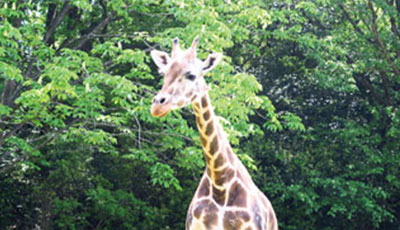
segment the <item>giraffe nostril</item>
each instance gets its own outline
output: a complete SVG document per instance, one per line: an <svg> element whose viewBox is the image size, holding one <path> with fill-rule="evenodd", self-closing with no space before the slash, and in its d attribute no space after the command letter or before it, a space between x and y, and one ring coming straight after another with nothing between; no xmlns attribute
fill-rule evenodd
<svg viewBox="0 0 400 230"><path fill-rule="evenodd" d="M167 100L164 98L165 97L161 98L159 102L161 103L159 104L162 104Z"/></svg>

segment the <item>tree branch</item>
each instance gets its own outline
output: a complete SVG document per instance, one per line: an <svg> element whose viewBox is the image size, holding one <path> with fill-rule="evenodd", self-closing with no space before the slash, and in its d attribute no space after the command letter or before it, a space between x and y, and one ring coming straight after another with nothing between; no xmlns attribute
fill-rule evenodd
<svg viewBox="0 0 400 230"><path fill-rule="evenodd" d="M44 37L44 42L48 44L51 37L65 16L68 11L70 7L70 0L66 0L60 12L56 17L54 20L51 20L49 25L50 27L47 31ZM53 17L54 19L54 16Z"/></svg>
<svg viewBox="0 0 400 230"><path fill-rule="evenodd" d="M365 74L362 75L357 78L361 79L362 84L371 92L372 98L380 104L383 105L385 104L384 100L380 97L373 86L368 78ZM355 76L357 77L356 74Z"/></svg>
<svg viewBox="0 0 400 230"><path fill-rule="evenodd" d="M374 38L384 56L384 58L388 63L396 74L399 76L400 76L400 71L393 63L390 58L382 41L379 37L377 26L376 22L377 16L372 4L371 0L368 1L368 6L372 13L372 24L371 26Z"/></svg>
<svg viewBox="0 0 400 230"><path fill-rule="evenodd" d="M396 39L396 36L399 40L400 39L400 35L398 27L396 23L396 18L392 17L390 17L391 29L391 30L394 35ZM391 6L389 7L395 7L395 5L393 4L395 4L394 0L390 0L388 4ZM396 58L399 58L400 56L400 51L397 49L395 50L396 54Z"/></svg>
<svg viewBox="0 0 400 230"><path fill-rule="evenodd" d="M400 38L400 34L398 30L398 28L396 24L396 19L394 17L390 17L391 27L391 31L392 29L393 34L399 38ZM390 7L395 7L394 4L395 4L394 0L389 0L389 2L388 3Z"/></svg>
<svg viewBox="0 0 400 230"><path fill-rule="evenodd" d="M343 4L339 4L340 9L343 11L345 17L350 23L353 27L355 31L359 33L361 35L369 42L373 44L375 44L374 41L366 37L364 32L359 28L356 22L352 19L350 15L345 8Z"/></svg>
<svg viewBox="0 0 400 230"><path fill-rule="evenodd" d="M383 83L385 94L386 99L386 103L388 106L392 106L392 100L390 95L390 91L389 80L384 71L380 71L380 75Z"/></svg>
<svg viewBox="0 0 400 230"><path fill-rule="evenodd" d="M4 143L5 139L6 139L11 136L12 136L26 124L26 122L23 122L21 123L16 126L11 130L7 133L5 134L0 137L0 148Z"/></svg>
<svg viewBox="0 0 400 230"><path fill-rule="evenodd" d="M78 45L77 45L72 49L81 49L89 39L93 37L94 33L95 34L101 29L109 23L110 23L112 18L114 14L113 12L112 14L105 18L97 25L86 35L79 41Z"/></svg>
<svg viewBox="0 0 400 230"><path fill-rule="evenodd" d="M13 107L14 103L13 96L14 91L17 85L17 83L13 80L11 80L7 79L4 85L3 91L1 95L1 101L0 99L1 104L11 107Z"/></svg>

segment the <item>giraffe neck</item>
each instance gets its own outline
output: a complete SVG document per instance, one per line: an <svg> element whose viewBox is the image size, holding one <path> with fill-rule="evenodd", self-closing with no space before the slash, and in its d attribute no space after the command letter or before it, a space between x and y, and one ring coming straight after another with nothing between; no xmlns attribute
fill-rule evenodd
<svg viewBox="0 0 400 230"><path fill-rule="evenodd" d="M213 199L220 205L224 205L226 201L226 189L237 175L237 169L241 167L241 163L233 152L229 143L227 136L214 113L213 107L212 107L208 93L205 93L199 102L194 102L193 106L196 116L196 121L200 136L206 163L206 170L205 175L209 178Z"/></svg>

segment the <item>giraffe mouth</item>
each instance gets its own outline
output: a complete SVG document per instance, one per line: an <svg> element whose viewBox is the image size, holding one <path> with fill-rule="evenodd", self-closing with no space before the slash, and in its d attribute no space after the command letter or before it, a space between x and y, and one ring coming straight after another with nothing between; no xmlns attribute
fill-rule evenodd
<svg viewBox="0 0 400 230"><path fill-rule="evenodd" d="M163 106L154 104L151 107L151 112L152 116L161 118L162 117L166 116L170 111L171 110L171 106L169 105L161 105Z"/></svg>

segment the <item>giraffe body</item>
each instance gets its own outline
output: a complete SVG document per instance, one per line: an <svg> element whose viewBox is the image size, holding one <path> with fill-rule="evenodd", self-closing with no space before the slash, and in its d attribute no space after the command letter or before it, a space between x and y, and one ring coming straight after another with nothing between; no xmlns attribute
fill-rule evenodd
<svg viewBox="0 0 400 230"><path fill-rule="evenodd" d="M165 116L170 110L180 108L188 104L192 103L196 118L196 123L198 128L207 166L188 210L186 221L186 230L278 230L278 225L275 213L270 202L253 182L247 170L238 158L233 152L227 137L211 105L207 87L203 77L207 72L216 66L223 56L219 54L212 54L203 62L196 58L196 51L197 39L194 40L190 49L183 51L179 48L178 41L174 39L171 59L166 53L159 51L152 51L152 58L165 76L164 84L160 93L154 98L151 111L154 116Z"/></svg>

